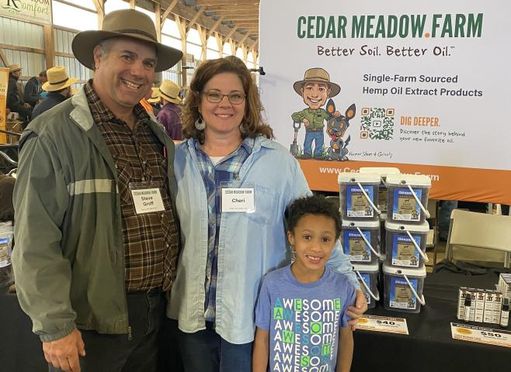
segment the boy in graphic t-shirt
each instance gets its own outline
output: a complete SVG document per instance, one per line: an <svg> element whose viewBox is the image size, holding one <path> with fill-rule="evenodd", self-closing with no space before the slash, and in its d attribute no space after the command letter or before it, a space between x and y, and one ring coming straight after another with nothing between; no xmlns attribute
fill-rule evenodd
<svg viewBox="0 0 511 372"><path fill-rule="evenodd" d="M347 306L355 301L355 289L345 276L333 270L325 265L341 232L341 220L336 206L322 196L309 196L295 201L289 206L286 215L288 240L295 254L295 259L292 264L269 273L264 277L255 312L256 333L253 356L253 372L296 370L303 372L322 371L346 372L350 370L354 347L352 330L348 324Z"/></svg>

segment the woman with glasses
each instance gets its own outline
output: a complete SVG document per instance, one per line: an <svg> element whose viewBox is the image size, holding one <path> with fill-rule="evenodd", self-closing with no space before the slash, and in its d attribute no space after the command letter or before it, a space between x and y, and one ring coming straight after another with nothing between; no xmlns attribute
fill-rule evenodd
<svg viewBox="0 0 511 372"><path fill-rule="evenodd" d="M286 206L295 199L311 193L298 163L284 147L272 140L273 131L261 118L262 107L257 89L248 70L242 61L233 56L204 62L196 71L183 110L183 136L188 139L177 147L175 157L175 172L178 184L177 205L180 220L183 245L177 272L177 277L172 289L168 314L171 319L177 319L180 331L178 337L185 371L250 371L252 344L254 337L254 307L263 274L289 263L291 253L287 247L283 221ZM359 287L347 257L338 248L330 263L339 270L347 272L352 282ZM367 308L363 294L359 291L356 307L352 305L350 314L355 321Z"/></svg>

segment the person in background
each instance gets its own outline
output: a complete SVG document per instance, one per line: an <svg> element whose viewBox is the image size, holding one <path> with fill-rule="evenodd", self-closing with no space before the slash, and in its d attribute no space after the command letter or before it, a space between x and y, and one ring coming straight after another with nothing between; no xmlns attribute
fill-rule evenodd
<svg viewBox="0 0 511 372"><path fill-rule="evenodd" d="M273 131L262 119L262 107L256 86L246 65L235 56L206 61L199 66L191 83L183 111L183 135L187 140L176 147L175 170L178 187L176 205L180 219L181 235L183 245L167 316L178 321L180 331L178 337L185 371L250 371L252 363L252 343L254 339L254 310L261 279L267 272L289 264L292 255L286 243L284 224L284 212L290 202L311 193L298 162L285 148L273 140ZM347 273L350 281L355 287L359 286L348 257L343 254L338 243L328 263L336 270ZM367 308L365 297L359 288L355 306L347 307L352 326Z"/></svg>
<svg viewBox="0 0 511 372"><path fill-rule="evenodd" d="M253 372L282 371L289 365L298 366L306 370L312 369L328 371L349 372L353 354L353 333L348 324L347 306L355 301L355 288L344 275L325 266L341 233L341 219L337 206L319 194L295 200L287 209L286 222L288 241L294 253L295 259L293 263L269 273L264 277L255 311L256 334L254 343L253 364ZM290 343L291 348L287 348L282 345L290 340L280 339L283 322L287 322L293 331L294 336ZM296 340L301 340L303 348L299 348ZM291 311L291 317L283 314ZM314 347L320 352L315 354Z"/></svg>
<svg viewBox="0 0 511 372"><path fill-rule="evenodd" d="M139 102L150 88L156 71L166 70L181 60L182 52L159 43L153 21L146 14L130 9L109 12L105 17L101 29L80 32L73 38L72 49L75 56L85 67L94 70L94 76L75 96L41 115L29 124L19 141L20 157L14 194L16 247L12 259L20 305L33 321L33 331L41 338L44 355L52 370L77 371L156 371L158 349L157 338L165 307L165 293L170 290L174 279L179 245L177 216L174 207L176 184L173 172L174 145L160 125L152 121Z"/></svg>
<svg viewBox="0 0 511 372"><path fill-rule="evenodd" d="M29 79L26 84L24 90L24 99L26 103L30 104L33 109L39 102L41 98L42 88L43 84L47 81L47 73L45 70L40 72L38 76L34 76Z"/></svg>
<svg viewBox="0 0 511 372"><path fill-rule="evenodd" d="M161 108L160 101L159 87L152 87L151 90L151 97L147 99L148 103L152 106L154 114L156 115L158 114Z"/></svg>
<svg viewBox="0 0 511 372"><path fill-rule="evenodd" d="M146 111L150 116L153 121L156 121L156 117L154 111L154 109L149 100L152 96L152 88L147 91L147 92L144 97L140 100L140 104Z"/></svg>
<svg viewBox="0 0 511 372"><path fill-rule="evenodd" d="M32 113L32 120L42 113L48 110L72 96L71 91L71 85L75 84L78 80L75 78L69 78L65 67L57 66L47 70L47 81L42 85L42 89L48 93L46 98L36 105Z"/></svg>
<svg viewBox="0 0 511 372"><path fill-rule="evenodd" d="M181 100L179 96L180 88L177 84L169 80L164 80L159 88L159 94L162 106L157 116L158 121L164 126L168 135L174 140L183 140L181 124L181 107L180 109Z"/></svg>
<svg viewBox="0 0 511 372"><path fill-rule="evenodd" d="M22 70L21 66L17 64L7 66L9 69L9 75L6 106L10 111L18 113L23 123L24 128L28 123L30 121L32 108L29 104L24 102L23 96L18 87L18 81L21 75Z"/></svg>

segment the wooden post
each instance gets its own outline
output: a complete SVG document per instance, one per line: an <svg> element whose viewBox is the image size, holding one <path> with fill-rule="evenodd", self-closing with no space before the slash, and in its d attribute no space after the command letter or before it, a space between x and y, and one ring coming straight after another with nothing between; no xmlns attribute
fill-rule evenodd
<svg viewBox="0 0 511 372"><path fill-rule="evenodd" d="M156 3L154 6L155 20L155 25L157 34L157 38L158 42L161 42L161 33L163 22L162 23L161 12L161 7L160 3Z"/></svg>
<svg viewBox="0 0 511 372"><path fill-rule="evenodd" d="M187 69L185 68L186 64L187 47L186 44L186 35L187 31L186 22L179 17L175 15L175 21L178 27L179 33L180 31L181 41L181 45L183 54L182 61L182 68L181 72L182 82L181 81L182 87L186 87L187 85Z"/></svg>
<svg viewBox="0 0 511 372"><path fill-rule="evenodd" d="M93 0L96 10L97 13L98 29L102 30L102 25L105 14L105 8L104 6L105 0Z"/></svg>
<svg viewBox="0 0 511 372"><path fill-rule="evenodd" d="M53 67L55 62L55 51L54 42L53 25L44 25L43 31L44 33L44 49L46 69Z"/></svg>

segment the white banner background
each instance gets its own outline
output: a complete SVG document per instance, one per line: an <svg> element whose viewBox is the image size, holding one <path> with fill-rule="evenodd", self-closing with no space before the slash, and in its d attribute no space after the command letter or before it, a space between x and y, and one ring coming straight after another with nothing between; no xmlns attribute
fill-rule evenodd
<svg viewBox="0 0 511 372"><path fill-rule="evenodd" d="M356 113L344 138L350 137L348 160L434 165L488 169L511 170L511 128L508 124L511 106L509 63L510 32L508 28L510 5L502 0L484 2L472 0L434 0L422 3L399 0L388 2L333 0L314 2L302 0L261 0L260 19L260 64L267 73L260 78L262 97L269 123L274 129L277 140L288 148L293 139L293 128L291 114L307 108L302 99L293 89L293 83L303 79L305 70L312 67L321 67L329 72L331 81L341 85L341 92L333 99L337 109L342 115L353 102L356 106ZM393 15L399 19L402 15L426 16L424 32L432 33L434 14L439 14L435 37L405 37L351 38L352 16L375 15L372 32L376 31L378 17ZM329 17L346 16L346 38L298 38L298 25L299 16L322 16L328 21ZM364 108L377 108L394 109L393 133L390 139L361 139L361 113ZM440 35L448 14L452 16L450 24L454 35L456 14L477 16L482 13L481 37L453 37ZM380 83L364 81L364 75L375 76L387 75L392 78L396 75L417 78L416 82L389 81ZM437 95L417 95L391 94L390 89L400 87L414 89L437 89ZM481 91L481 96L472 97L440 95L442 87L452 90ZM327 56L317 52L321 49L354 48L353 54L346 56ZM411 48L420 50L420 56L396 56L387 54L387 49ZM457 83L436 83L418 82L421 75L429 77L457 77ZM438 118L438 127L413 125L424 117ZM361 48L365 45L372 50L378 47L380 56L361 55ZM366 93L363 89L388 89L387 95ZM299 132L298 145L303 147L304 131L303 125ZM401 125L401 119L411 117L412 125ZM434 56L434 51L442 51L449 55ZM330 139L325 133L325 147L329 146ZM401 131L418 131L412 135ZM467 33L467 25L461 29ZM441 132L434 136L433 131ZM444 139L444 143L435 142Z"/></svg>

